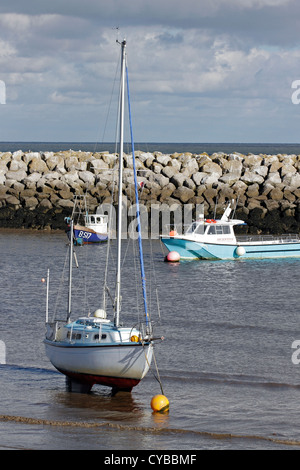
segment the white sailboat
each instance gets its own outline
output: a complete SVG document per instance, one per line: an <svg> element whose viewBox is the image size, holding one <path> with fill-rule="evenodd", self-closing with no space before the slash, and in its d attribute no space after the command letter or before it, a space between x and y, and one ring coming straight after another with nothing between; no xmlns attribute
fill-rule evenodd
<svg viewBox="0 0 300 470"><path fill-rule="evenodd" d="M144 322L137 327L131 326L126 327L120 325L121 301L121 236L122 202L123 135L125 77L127 72L126 63L126 40L121 43L121 58L120 119L120 129L118 219L116 292L114 306L114 316L112 320L108 319L105 310L99 309L89 316L84 315L76 320L71 322L71 300L73 243L73 226L70 231L69 256L69 294L68 309L66 321L62 324L57 320L53 322L48 321L48 312L46 317L47 333L44 341L47 356L56 369L68 377L69 383L73 385L78 385L81 391L89 391L94 384L99 384L111 387L115 390L131 390L147 373L151 363L153 352L153 336L152 327L147 309L146 286L143 260L141 235L139 229L140 264L142 283L142 292L144 308ZM140 230L140 222L134 152L134 148L132 148L137 214L137 225ZM127 301L123 295L123 306Z"/></svg>

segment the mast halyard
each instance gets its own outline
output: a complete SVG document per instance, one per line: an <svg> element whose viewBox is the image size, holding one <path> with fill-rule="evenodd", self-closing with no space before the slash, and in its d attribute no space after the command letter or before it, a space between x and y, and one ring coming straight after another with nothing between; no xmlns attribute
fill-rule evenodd
<svg viewBox="0 0 300 470"><path fill-rule="evenodd" d="M122 192L123 158L124 132L124 116L125 74L125 57L126 39L121 44L121 70L120 93L120 106L119 110L120 116L120 127L119 131L120 135L119 162L119 189L118 200L117 243L117 268L116 291L116 305L115 326L118 327L121 308L121 244L122 230L121 232L122 224Z"/></svg>
<svg viewBox="0 0 300 470"><path fill-rule="evenodd" d="M151 333L151 326L149 322L149 317L147 304L146 287L146 279L144 266L142 240L141 227L140 210L138 192L137 172L136 168L135 155L133 134L131 114L130 97L129 85L128 70L126 66L127 91L128 97L128 106L130 126L131 140L132 149L133 167L135 194L136 211L138 239L139 247L140 263L142 290L144 304L144 308L146 328L146 333L149 334Z"/></svg>

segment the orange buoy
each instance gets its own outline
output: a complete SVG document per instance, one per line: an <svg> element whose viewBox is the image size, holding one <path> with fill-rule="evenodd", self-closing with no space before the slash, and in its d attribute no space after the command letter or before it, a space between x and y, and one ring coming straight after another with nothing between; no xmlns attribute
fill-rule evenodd
<svg viewBox="0 0 300 470"><path fill-rule="evenodd" d="M179 253L175 251L170 251L172 252L169 252L165 259L166 261L171 262L178 262L180 261L180 257Z"/></svg>
<svg viewBox="0 0 300 470"><path fill-rule="evenodd" d="M169 410L169 402L167 398L163 395L159 394L153 397L151 401L151 407L154 412L164 412Z"/></svg>
<svg viewBox="0 0 300 470"><path fill-rule="evenodd" d="M139 337L135 335L133 335L130 337L130 341L133 342L139 342Z"/></svg>
<svg viewBox="0 0 300 470"><path fill-rule="evenodd" d="M169 236L172 237L176 236L177 235L177 231L176 230L172 230L169 232Z"/></svg>

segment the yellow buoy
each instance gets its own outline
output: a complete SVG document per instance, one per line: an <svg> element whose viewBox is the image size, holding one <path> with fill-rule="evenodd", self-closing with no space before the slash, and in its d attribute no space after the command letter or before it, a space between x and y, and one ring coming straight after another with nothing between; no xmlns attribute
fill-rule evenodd
<svg viewBox="0 0 300 470"><path fill-rule="evenodd" d="M139 342L139 337L135 335L134 335L130 337L130 341L133 342Z"/></svg>
<svg viewBox="0 0 300 470"><path fill-rule="evenodd" d="M169 409L169 402L167 398L163 395L159 394L153 397L151 401L151 407L153 411L157 412L161 412L168 411Z"/></svg>

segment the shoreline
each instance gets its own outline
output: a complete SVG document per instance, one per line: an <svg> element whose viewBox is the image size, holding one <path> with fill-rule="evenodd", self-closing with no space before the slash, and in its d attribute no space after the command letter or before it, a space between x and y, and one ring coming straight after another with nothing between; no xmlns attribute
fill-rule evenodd
<svg viewBox="0 0 300 470"><path fill-rule="evenodd" d="M11 227L0 227L0 234L17 233L21 233L28 232L48 235L49 233L53 233L53 234L57 233L61 233L61 234L65 233L65 230L61 229L36 228L28 227L19 227L15 228Z"/></svg>

